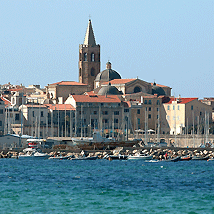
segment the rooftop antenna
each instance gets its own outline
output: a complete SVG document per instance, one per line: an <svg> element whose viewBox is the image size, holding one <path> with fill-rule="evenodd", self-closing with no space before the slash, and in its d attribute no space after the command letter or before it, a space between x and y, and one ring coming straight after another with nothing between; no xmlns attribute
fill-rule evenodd
<svg viewBox="0 0 214 214"><path fill-rule="evenodd" d="M89 13L89 20L91 20L91 15Z"/></svg>

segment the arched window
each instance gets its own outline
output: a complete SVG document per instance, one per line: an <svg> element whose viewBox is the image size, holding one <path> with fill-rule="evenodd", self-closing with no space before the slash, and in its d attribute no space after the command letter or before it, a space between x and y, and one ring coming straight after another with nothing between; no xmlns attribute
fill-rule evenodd
<svg viewBox="0 0 214 214"><path fill-rule="evenodd" d="M83 54L79 53L79 61L82 61L82 55Z"/></svg>
<svg viewBox="0 0 214 214"><path fill-rule="evenodd" d="M91 61L94 62L95 60L95 54L93 53L91 53Z"/></svg>
<svg viewBox="0 0 214 214"><path fill-rule="evenodd" d="M87 61L87 53L84 53L84 61Z"/></svg>
<svg viewBox="0 0 214 214"><path fill-rule="evenodd" d="M136 93L141 92L141 88L137 86L134 88L134 93Z"/></svg>
<svg viewBox="0 0 214 214"><path fill-rule="evenodd" d="M82 75L81 68L79 68L79 76L81 76Z"/></svg>
<svg viewBox="0 0 214 214"><path fill-rule="evenodd" d="M91 76L95 76L95 69L93 68L91 68Z"/></svg>

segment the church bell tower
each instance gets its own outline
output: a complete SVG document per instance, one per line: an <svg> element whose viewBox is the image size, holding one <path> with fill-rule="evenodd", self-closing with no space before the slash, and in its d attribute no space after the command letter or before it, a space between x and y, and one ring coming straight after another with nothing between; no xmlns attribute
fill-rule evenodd
<svg viewBox="0 0 214 214"><path fill-rule="evenodd" d="M99 43L97 46L95 39L93 30L90 18L89 21L88 26L87 28L85 37L84 42L83 44L79 45L79 82L82 83L87 84L90 88L92 91L94 88L94 81L98 73L100 73L100 47Z"/></svg>

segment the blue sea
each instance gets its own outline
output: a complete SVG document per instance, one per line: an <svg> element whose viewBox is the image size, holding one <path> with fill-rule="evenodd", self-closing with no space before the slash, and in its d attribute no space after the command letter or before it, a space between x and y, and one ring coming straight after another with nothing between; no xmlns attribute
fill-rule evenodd
<svg viewBox="0 0 214 214"><path fill-rule="evenodd" d="M66 160L28 160L0 159L0 213L105 213L177 213L187 213L191 214L198 213L214 213L214 161L164 162L152 163L140 160L126 161L113 160L115 161L101 160L76 161Z"/></svg>

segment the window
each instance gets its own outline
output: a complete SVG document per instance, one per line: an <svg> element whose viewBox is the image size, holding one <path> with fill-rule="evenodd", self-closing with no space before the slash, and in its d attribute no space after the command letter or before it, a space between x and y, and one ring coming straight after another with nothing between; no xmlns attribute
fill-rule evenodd
<svg viewBox="0 0 214 214"><path fill-rule="evenodd" d="M118 119L114 119L114 123L118 123L119 120Z"/></svg>
<svg viewBox="0 0 214 214"><path fill-rule="evenodd" d="M16 121L19 120L19 114L15 114L15 119Z"/></svg>
<svg viewBox="0 0 214 214"><path fill-rule="evenodd" d="M140 109L137 109L137 114L140 114Z"/></svg>
<svg viewBox="0 0 214 214"><path fill-rule="evenodd" d="M134 93L136 93L141 92L141 88L137 86L134 88Z"/></svg>
<svg viewBox="0 0 214 214"><path fill-rule="evenodd" d="M87 61L87 53L84 53L84 61Z"/></svg>
<svg viewBox="0 0 214 214"><path fill-rule="evenodd" d="M79 61L82 61L82 56L80 52L79 55Z"/></svg>
<svg viewBox="0 0 214 214"><path fill-rule="evenodd" d="M159 118L158 114L157 116L157 120Z"/></svg>
<svg viewBox="0 0 214 214"><path fill-rule="evenodd" d="M202 114L202 112L200 112L200 117Z"/></svg>
<svg viewBox="0 0 214 214"><path fill-rule="evenodd" d="M175 105L173 105L173 110L175 110Z"/></svg>
<svg viewBox="0 0 214 214"><path fill-rule="evenodd" d="M94 62L95 60L95 54L93 52L91 55L91 61Z"/></svg>
<svg viewBox="0 0 214 214"><path fill-rule="evenodd" d="M92 127L96 125L97 123L97 119L91 119L91 125Z"/></svg>
<svg viewBox="0 0 214 214"><path fill-rule="evenodd" d="M3 114L3 109L0 109L0 114Z"/></svg>
<svg viewBox="0 0 214 214"><path fill-rule="evenodd" d="M79 76L82 76L82 71L80 67L79 70ZM52 95L52 97L53 97L53 96Z"/></svg>
<svg viewBox="0 0 214 214"><path fill-rule="evenodd" d="M119 115L119 111L114 111L114 115Z"/></svg>
<svg viewBox="0 0 214 214"><path fill-rule="evenodd" d="M91 76L95 76L95 69L93 68L91 68Z"/></svg>
<svg viewBox="0 0 214 214"><path fill-rule="evenodd" d="M97 115L97 111L93 111L93 114L96 115Z"/></svg>
<svg viewBox="0 0 214 214"><path fill-rule="evenodd" d="M108 111L103 111L102 114L104 115L108 115Z"/></svg>
<svg viewBox="0 0 214 214"><path fill-rule="evenodd" d="M147 104L147 100L146 101L145 99L144 104Z"/></svg>
<svg viewBox="0 0 214 214"><path fill-rule="evenodd" d="M148 118L151 119L151 114L148 114Z"/></svg>
<svg viewBox="0 0 214 214"><path fill-rule="evenodd" d="M108 123L108 119L103 119L102 123L103 122L104 123Z"/></svg>
<svg viewBox="0 0 214 214"><path fill-rule="evenodd" d="M45 112L41 111L41 117L44 117L44 113Z"/></svg>
<svg viewBox="0 0 214 214"><path fill-rule="evenodd" d="M167 109L170 110L170 106L168 105Z"/></svg>
<svg viewBox="0 0 214 214"><path fill-rule="evenodd" d="M177 109L180 110L179 104Z"/></svg>
<svg viewBox="0 0 214 214"><path fill-rule="evenodd" d="M170 116L167 116L167 120L170 120Z"/></svg>
<svg viewBox="0 0 214 214"><path fill-rule="evenodd" d="M159 108L157 108L157 111L159 111Z"/></svg>
<svg viewBox="0 0 214 214"><path fill-rule="evenodd" d="M2 126L2 121L0 121L0 126Z"/></svg>
<svg viewBox="0 0 214 214"><path fill-rule="evenodd" d="M157 105L161 104L160 103L159 99L158 101L157 99Z"/></svg>
<svg viewBox="0 0 214 214"><path fill-rule="evenodd" d="M124 112L129 112L129 109L124 109Z"/></svg>
<svg viewBox="0 0 214 214"><path fill-rule="evenodd" d="M140 125L140 118L136 119L138 120L138 125Z"/></svg>
<svg viewBox="0 0 214 214"><path fill-rule="evenodd" d="M149 107L149 111L151 111L151 107Z"/></svg>
<svg viewBox="0 0 214 214"><path fill-rule="evenodd" d="M35 117L35 113L36 112L32 111L32 116Z"/></svg>
<svg viewBox="0 0 214 214"><path fill-rule="evenodd" d="M177 120L181 119L179 117L179 116L177 116Z"/></svg>
<svg viewBox="0 0 214 214"><path fill-rule="evenodd" d="M149 100L148 104L152 104L151 100Z"/></svg>
<svg viewBox="0 0 214 214"><path fill-rule="evenodd" d="M193 104L191 107L191 110L193 110Z"/></svg>

